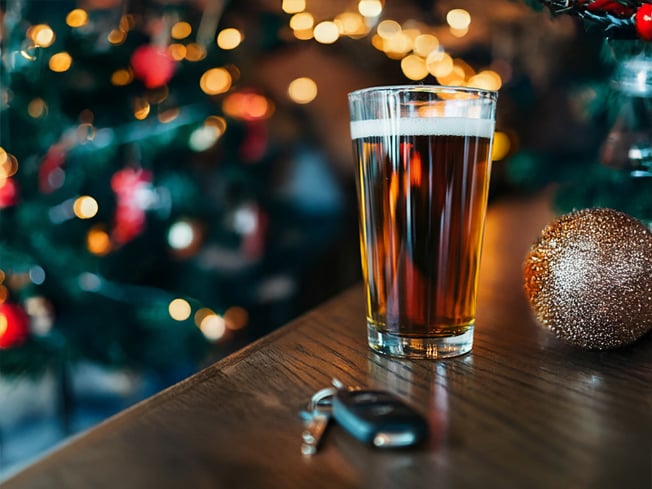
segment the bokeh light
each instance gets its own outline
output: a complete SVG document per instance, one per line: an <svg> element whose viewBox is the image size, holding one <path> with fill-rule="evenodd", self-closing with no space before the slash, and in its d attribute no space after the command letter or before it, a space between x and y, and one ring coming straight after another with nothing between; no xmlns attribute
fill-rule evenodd
<svg viewBox="0 0 652 489"><path fill-rule="evenodd" d="M227 92L231 88L232 80L230 72L224 68L212 68L203 73L200 79L200 87L204 93L211 95L215 95Z"/></svg>
<svg viewBox="0 0 652 489"><path fill-rule="evenodd" d="M292 14L301 12L306 9L306 4L305 0L283 0L282 5L282 10L288 14Z"/></svg>
<svg viewBox="0 0 652 489"><path fill-rule="evenodd" d="M187 300L180 298L176 298L170 302L168 306L168 311L171 318L178 321L185 321L190 317L191 313L191 307Z"/></svg>
<svg viewBox="0 0 652 489"><path fill-rule="evenodd" d="M171 28L171 37L178 40L187 38L192 32L192 26L187 22L183 21L179 21L174 24Z"/></svg>
<svg viewBox="0 0 652 489"><path fill-rule="evenodd" d="M446 16L446 20L448 24L452 29L461 30L468 29L471 22L471 16L468 11L463 9L457 8L449 11Z"/></svg>
<svg viewBox="0 0 652 489"><path fill-rule="evenodd" d="M78 28L83 26L88 23L88 14L85 9L78 8L69 12L66 17L66 24L72 28Z"/></svg>
<svg viewBox="0 0 652 489"><path fill-rule="evenodd" d="M76 216L81 219L89 219L93 217L97 214L99 207L97 201L93 197L89 196L81 196L74 200L73 211Z"/></svg>
<svg viewBox="0 0 652 489"><path fill-rule="evenodd" d="M86 246L90 253L99 256L106 256L112 249L112 243L109 234L106 230L103 225L97 225L89 230L86 237Z"/></svg>
<svg viewBox="0 0 652 489"><path fill-rule="evenodd" d="M216 40L218 47L224 50L231 50L236 48L240 45L243 40L243 36L241 32L237 29L233 28L226 28L219 32Z"/></svg>
<svg viewBox="0 0 652 489"><path fill-rule="evenodd" d="M305 77L300 77L291 82L288 87L288 96L295 102L301 104L306 104L311 102L316 98L318 91L317 84L311 78Z"/></svg>
<svg viewBox="0 0 652 489"><path fill-rule="evenodd" d="M360 0L358 4L358 10L363 16L372 18L377 17L382 13L383 7L382 3L378 0Z"/></svg>
<svg viewBox="0 0 652 489"><path fill-rule="evenodd" d="M51 46L54 42L56 37L54 32L50 26L46 24L38 24L29 29L28 36L36 46L44 48Z"/></svg>
<svg viewBox="0 0 652 489"><path fill-rule="evenodd" d="M72 62L72 58L69 53L65 52L60 52L51 56L48 65L51 70L55 72L64 72L70 69Z"/></svg>
<svg viewBox="0 0 652 489"><path fill-rule="evenodd" d="M337 41L339 37L339 30L337 26L334 22L330 21L323 21L316 25L313 32L314 39L318 42L322 44L331 44Z"/></svg>

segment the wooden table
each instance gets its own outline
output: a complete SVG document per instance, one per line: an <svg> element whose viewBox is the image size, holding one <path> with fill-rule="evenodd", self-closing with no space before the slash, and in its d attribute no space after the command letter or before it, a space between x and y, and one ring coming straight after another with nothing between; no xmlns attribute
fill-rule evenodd
<svg viewBox="0 0 652 489"><path fill-rule="evenodd" d="M522 291L521 262L528 247L550 216L544 201L498 202L489 208L474 351L463 357L441 361L398 361L373 354L366 346L362 287L356 286L272 334L165 391L120 414L62 446L3 483L3 489L68 487L84 489L117 488L415 488L602 488L651 489L652 480L652 335L625 349L605 353L581 351L561 343L533 321ZM328 385L333 376L348 384L390 389L408 400L428 417L432 433L423 447L384 452L363 446L334 424L327 434L321 451L314 457L300 455L300 410L314 391Z"/></svg>

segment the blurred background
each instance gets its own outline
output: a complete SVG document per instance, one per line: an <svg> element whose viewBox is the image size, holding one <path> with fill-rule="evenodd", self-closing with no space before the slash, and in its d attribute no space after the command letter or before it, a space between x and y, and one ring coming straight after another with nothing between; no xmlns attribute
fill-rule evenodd
<svg viewBox="0 0 652 489"><path fill-rule="evenodd" d="M468 85L500 91L491 200L533 194L554 186L558 210L605 204L648 217L649 93L622 90L615 75L627 60L645 53L637 44L619 51L569 16L552 17L535 2L490 0L0 0L0 479L69 436L166 387L264 335L360 280L356 204L346 93L365 86L413 83ZM616 146L641 129L630 124L637 113L645 138L638 159ZM649 63L632 74L647 74Z"/></svg>

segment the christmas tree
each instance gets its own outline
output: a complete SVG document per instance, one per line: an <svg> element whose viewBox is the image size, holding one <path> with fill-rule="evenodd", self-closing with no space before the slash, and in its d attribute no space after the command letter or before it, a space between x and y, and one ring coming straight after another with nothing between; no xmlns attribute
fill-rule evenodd
<svg viewBox="0 0 652 489"><path fill-rule="evenodd" d="M134 2L121 10L122 2L93 0L85 2L3 0L0 5L3 17L0 125L0 374L35 374L82 358L107 365L162 371L187 362L196 365L206 357L211 344L232 342L231 349L268 331L300 311L293 306L302 273L325 252L341 226L337 186L325 172L321 184L332 194L316 209L292 201L275 186L297 148L276 146L269 140L269 118L282 109L252 82L244 64L235 65L233 50L242 43L243 33L222 21L239 6L212 2ZM269 51L279 40L261 41L255 49ZM269 29L277 25L279 17L265 20ZM248 334L241 331L247 324L257 324Z"/></svg>

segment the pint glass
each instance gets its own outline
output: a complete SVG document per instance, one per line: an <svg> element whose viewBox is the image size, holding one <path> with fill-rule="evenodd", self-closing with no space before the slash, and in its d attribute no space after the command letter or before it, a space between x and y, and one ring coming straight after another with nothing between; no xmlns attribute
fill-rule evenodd
<svg viewBox="0 0 652 489"><path fill-rule="evenodd" d="M378 353L407 358L445 358L463 354L472 350L476 307L476 295L491 167L491 149L493 138L497 93L478 89L436 86L392 86L363 89L349 94L350 126L356 164L361 262L367 302L366 314L369 346Z"/></svg>

